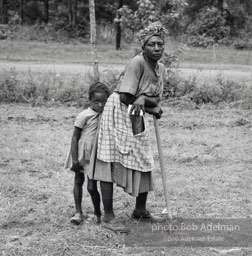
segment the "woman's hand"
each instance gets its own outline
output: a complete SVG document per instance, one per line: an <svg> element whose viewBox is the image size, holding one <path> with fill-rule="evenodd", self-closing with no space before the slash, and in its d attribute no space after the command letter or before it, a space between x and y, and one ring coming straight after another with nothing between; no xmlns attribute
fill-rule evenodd
<svg viewBox="0 0 252 256"><path fill-rule="evenodd" d="M132 113L134 109L134 115L138 116L140 115L140 111L142 110L144 115L145 111L145 96L141 95L140 96L139 95L133 103L130 111L130 116Z"/></svg>
<svg viewBox="0 0 252 256"><path fill-rule="evenodd" d="M151 108L147 107L145 108L146 112L150 114L155 115L157 119L160 119L162 115L163 111L162 110L158 105L157 107Z"/></svg>

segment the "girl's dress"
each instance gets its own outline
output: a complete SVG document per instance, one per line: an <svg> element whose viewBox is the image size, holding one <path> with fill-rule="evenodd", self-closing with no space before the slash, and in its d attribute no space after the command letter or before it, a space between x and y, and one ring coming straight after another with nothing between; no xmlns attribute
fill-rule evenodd
<svg viewBox="0 0 252 256"><path fill-rule="evenodd" d="M97 153L92 155L90 162L90 173L89 178L96 180L116 183L118 186L123 187L125 191L131 195L136 196L140 193L151 191L153 190L153 180L152 171L154 168L154 161L150 143L148 121L144 123L145 130L141 134L133 135L132 126L127 106L120 102L119 92L129 93L137 97L142 94L149 96L157 96L161 97L163 89L163 85L166 72L163 64L158 63L158 69L154 70L145 59L143 55L138 55L132 59L126 68L123 80L121 84L116 90L108 99L102 114L100 126L95 145L97 148L93 151Z"/></svg>
<svg viewBox="0 0 252 256"><path fill-rule="evenodd" d="M78 143L78 159L83 168L83 170L79 171L85 174L88 174L90 158L94 143L98 126L99 120L99 113L93 110L89 107L77 115L77 116L75 120L74 127L76 127L82 129L81 135L79 140ZM72 164L71 149L69 150L65 164L65 168L70 168Z"/></svg>

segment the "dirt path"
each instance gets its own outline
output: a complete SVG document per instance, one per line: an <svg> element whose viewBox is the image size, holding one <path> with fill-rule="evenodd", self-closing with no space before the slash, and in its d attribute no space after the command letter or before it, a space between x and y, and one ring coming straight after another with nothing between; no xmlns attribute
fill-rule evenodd
<svg viewBox="0 0 252 256"><path fill-rule="evenodd" d="M220 65L217 64L213 65L199 65L196 67L191 68L191 66L187 64L182 64L177 69L182 77L196 77L204 82L215 78L218 76L224 77L223 78L235 81L244 82L249 85L252 85L252 66L242 66ZM20 72L25 72L29 71L34 72L49 72L64 73L66 72L71 73L92 72L92 68L91 64L57 63L47 63L25 62L5 62L1 61L0 64L0 70L8 70L14 68ZM123 71L126 65L118 64L101 64L99 67L100 71L105 71L111 69L115 69L119 71Z"/></svg>

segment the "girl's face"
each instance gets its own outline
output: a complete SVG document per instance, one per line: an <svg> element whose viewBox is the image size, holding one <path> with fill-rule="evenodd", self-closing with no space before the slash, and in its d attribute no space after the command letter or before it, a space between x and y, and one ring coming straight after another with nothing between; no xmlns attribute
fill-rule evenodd
<svg viewBox="0 0 252 256"><path fill-rule="evenodd" d="M97 112L99 113L103 111L105 104L107 100L107 94L103 92L95 92L90 100L90 105L91 109L92 109Z"/></svg>
<svg viewBox="0 0 252 256"><path fill-rule="evenodd" d="M151 37L150 37L144 46L143 50L147 57L148 58L151 60L157 61L161 58L164 51L164 42L161 37L157 36L153 36Z"/></svg>

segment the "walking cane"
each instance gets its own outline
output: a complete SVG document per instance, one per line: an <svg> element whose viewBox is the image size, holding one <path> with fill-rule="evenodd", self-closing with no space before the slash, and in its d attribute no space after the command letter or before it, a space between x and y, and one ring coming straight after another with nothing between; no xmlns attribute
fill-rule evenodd
<svg viewBox="0 0 252 256"><path fill-rule="evenodd" d="M157 141L158 152L159 154L160 165L162 177L163 186L166 203L168 219L171 220L172 218L171 210L170 205L170 203L168 195L167 178L167 174L165 171L163 154L161 144L159 129L156 116L153 115L154 124L155 128L155 132Z"/></svg>

